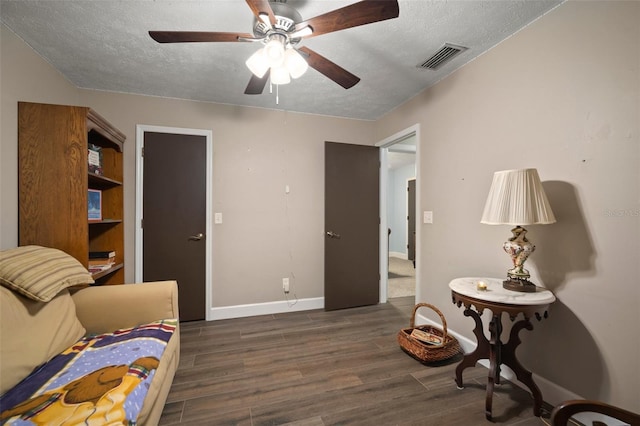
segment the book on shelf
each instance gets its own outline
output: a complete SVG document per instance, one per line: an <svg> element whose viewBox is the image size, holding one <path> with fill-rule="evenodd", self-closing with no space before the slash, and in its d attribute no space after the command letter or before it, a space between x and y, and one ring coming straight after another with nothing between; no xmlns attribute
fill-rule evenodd
<svg viewBox="0 0 640 426"><path fill-rule="evenodd" d="M90 267L93 266L103 266L107 265L111 266L115 264L115 258L110 258L106 259L89 259L88 264Z"/></svg>
<svg viewBox="0 0 640 426"><path fill-rule="evenodd" d="M103 219L102 212L102 191L97 189L93 189L89 188L88 191L87 201L88 203L88 221L100 221Z"/></svg>
<svg viewBox="0 0 640 426"><path fill-rule="evenodd" d="M89 254L89 259L104 259L115 258L116 253L114 250L108 251L110 250L106 251L90 251Z"/></svg>
<svg viewBox="0 0 640 426"><path fill-rule="evenodd" d="M109 269L115 265L112 263L108 263L110 264L98 265L92 265L94 266L89 265L88 270L89 272L94 273L101 272Z"/></svg>
<svg viewBox="0 0 640 426"><path fill-rule="evenodd" d="M92 144L88 144L88 170L92 173L98 175L103 175L102 162L102 148Z"/></svg>

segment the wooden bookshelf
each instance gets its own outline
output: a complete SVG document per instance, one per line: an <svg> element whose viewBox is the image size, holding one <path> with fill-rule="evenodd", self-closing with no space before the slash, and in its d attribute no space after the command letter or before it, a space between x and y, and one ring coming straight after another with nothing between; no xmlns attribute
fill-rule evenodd
<svg viewBox="0 0 640 426"><path fill-rule="evenodd" d="M88 251L116 251L116 260L114 267L94 275L97 284L120 284L124 282L123 164L123 147L125 136L94 111L84 107L18 102L19 197L19 245L34 244L61 249L78 259L83 265L88 266ZM88 189L102 190L102 220L92 222L88 218ZM89 172L87 155L89 143L102 148L102 175Z"/></svg>

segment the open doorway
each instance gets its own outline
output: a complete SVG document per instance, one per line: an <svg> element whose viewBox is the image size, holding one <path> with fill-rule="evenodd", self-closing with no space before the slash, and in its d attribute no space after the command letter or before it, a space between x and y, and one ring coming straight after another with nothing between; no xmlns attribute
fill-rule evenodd
<svg viewBox="0 0 640 426"><path fill-rule="evenodd" d="M415 186L416 182L415 133L388 148L387 161L388 176L387 205L387 220L389 232L388 275L388 298L415 296L415 241L416 237L415 228Z"/></svg>
<svg viewBox="0 0 640 426"><path fill-rule="evenodd" d="M389 242L380 249L381 303L388 299L402 297L417 297L419 290L416 284L419 280L419 264L418 260L419 246L417 217L418 177L419 171L417 165L419 142L419 126L416 125L392 136L377 144L381 148L381 235Z"/></svg>

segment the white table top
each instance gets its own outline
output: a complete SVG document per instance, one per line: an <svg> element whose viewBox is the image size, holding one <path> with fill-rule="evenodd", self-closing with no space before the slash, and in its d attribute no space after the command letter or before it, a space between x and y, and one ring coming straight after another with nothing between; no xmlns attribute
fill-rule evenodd
<svg viewBox="0 0 640 426"><path fill-rule="evenodd" d="M449 284L450 289L460 294L484 301L501 303L519 305L541 305L553 303L556 299L552 292L544 288L538 287L536 292L517 292L503 288L503 279L479 277L466 277L452 280ZM478 290L477 285L480 280L487 284L487 290Z"/></svg>

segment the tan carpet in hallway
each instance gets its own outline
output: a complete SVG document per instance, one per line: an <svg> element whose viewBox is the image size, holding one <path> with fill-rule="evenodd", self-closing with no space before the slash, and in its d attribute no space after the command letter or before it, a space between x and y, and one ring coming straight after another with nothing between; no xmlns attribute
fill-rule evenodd
<svg viewBox="0 0 640 426"><path fill-rule="evenodd" d="M390 256L389 261L388 297L391 298L411 296L415 296L415 269L412 261Z"/></svg>

